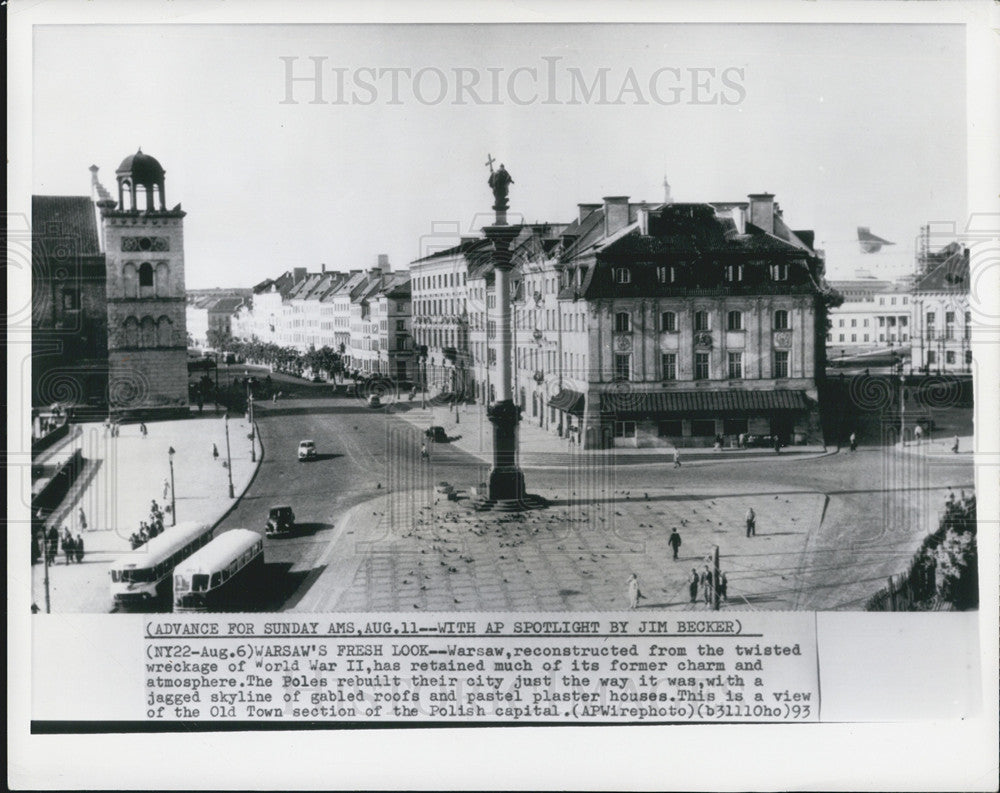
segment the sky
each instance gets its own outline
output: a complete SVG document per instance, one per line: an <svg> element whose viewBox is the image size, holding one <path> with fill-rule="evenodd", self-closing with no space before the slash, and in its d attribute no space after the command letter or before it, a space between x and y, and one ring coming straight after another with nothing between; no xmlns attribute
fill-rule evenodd
<svg viewBox="0 0 1000 793"><path fill-rule="evenodd" d="M373 266L383 252L396 269L491 222L488 154L512 174L510 220L570 222L577 205L615 195L660 202L666 175L675 201L733 201L755 192L774 192L791 228L814 229L831 278L852 277L856 268L875 265L902 273L910 268L921 225L963 223L966 213L965 48L962 27L941 25L304 25L38 26L34 30L33 193L48 195L87 195L92 163L113 194L117 164L140 147L166 168L166 199L184 208L187 287L246 287L294 267L348 270ZM861 255L855 238L858 225L898 244L876 255Z"/></svg>

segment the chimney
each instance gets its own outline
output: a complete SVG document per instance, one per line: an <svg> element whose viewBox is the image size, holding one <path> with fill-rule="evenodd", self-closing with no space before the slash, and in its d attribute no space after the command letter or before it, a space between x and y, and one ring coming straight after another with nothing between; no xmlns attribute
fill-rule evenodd
<svg viewBox="0 0 1000 793"><path fill-rule="evenodd" d="M749 194L749 221L766 232L773 233L774 229L774 195L769 193L762 193L758 194Z"/></svg>
<svg viewBox="0 0 1000 793"><path fill-rule="evenodd" d="M306 278L307 274L307 268L303 267L299 267L297 268L293 268L292 272L293 278L293 283L298 284Z"/></svg>
<svg viewBox="0 0 1000 793"><path fill-rule="evenodd" d="M389 258L387 254L379 254L377 258L377 265L380 270L386 273L391 273L391 266L389 262Z"/></svg>
<svg viewBox="0 0 1000 793"><path fill-rule="evenodd" d="M629 209L628 196L609 196L604 198L605 226L605 236L610 236L616 233L628 225L629 219Z"/></svg>
<svg viewBox="0 0 1000 793"><path fill-rule="evenodd" d="M602 204L584 203L578 204L579 216L579 222L581 223L591 214L602 207Z"/></svg>
<svg viewBox="0 0 1000 793"><path fill-rule="evenodd" d="M325 274L326 272L326 265L327 264L323 263L321 265L321 274Z"/></svg>

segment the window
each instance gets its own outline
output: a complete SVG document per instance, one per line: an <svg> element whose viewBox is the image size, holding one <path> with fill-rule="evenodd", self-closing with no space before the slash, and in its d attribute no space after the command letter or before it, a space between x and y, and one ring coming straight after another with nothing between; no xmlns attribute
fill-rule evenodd
<svg viewBox="0 0 1000 793"><path fill-rule="evenodd" d="M864 339L863 337L864 342L869 342L869 334L864 334Z"/></svg>
<svg viewBox="0 0 1000 793"><path fill-rule="evenodd" d="M829 332L826 336L826 341L828 342L832 342L833 340L833 334Z"/></svg>
<svg viewBox="0 0 1000 793"><path fill-rule="evenodd" d="M902 299L902 303L903 305L907 305L908 303L908 298L907 296L903 296Z"/></svg>
<svg viewBox="0 0 1000 793"><path fill-rule="evenodd" d="M145 262L139 267L139 287L153 287L154 283L153 269L151 263Z"/></svg>
<svg viewBox="0 0 1000 793"><path fill-rule="evenodd" d="M787 378L789 375L789 367L788 363L789 355L788 351L775 351L774 356L774 378Z"/></svg>
<svg viewBox="0 0 1000 793"><path fill-rule="evenodd" d="M742 352L728 352L728 377L731 379L742 379Z"/></svg>
<svg viewBox="0 0 1000 793"><path fill-rule="evenodd" d="M857 320L852 318L851 321L851 327L857 327Z"/></svg>
<svg viewBox="0 0 1000 793"><path fill-rule="evenodd" d="M615 328L616 332L630 332L631 330L630 314L627 312L617 312L615 316Z"/></svg>
<svg viewBox="0 0 1000 793"><path fill-rule="evenodd" d="M691 436L714 436L716 433L716 424L714 419L693 419L691 422Z"/></svg>
<svg viewBox="0 0 1000 793"><path fill-rule="evenodd" d="M964 356L965 363L967 366L972 364L972 350L966 350Z"/></svg>
<svg viewBox="0 0 1000 793"><path fill-rule="evenodd" d="M660 330L664 332L675 332L677 328L676 325L676 314L670 311L661 313L661 325Z"/></svg>
<svg viewBox="0 0 1000 793"><path fill-rule="evenodd" d="M964 340L971 340L971 312L966 311L964 315Z"/></svg>
<svg viewBox="0 0 1000 793"><path fill-rule="evenodd" d="M671 266L659 266L657 269L658 279L660 283L673 283L675 279L675 269Z"/></svg>
<svg viewBox="0 0 1000 793"><path fill-rule="evenodd" d="M851 334L851 342L853 343L857 341L857 335L855 334Z"/></svg>
<svg viewBox="0 0 1000 793"><path fill-rule="evenodd" d="M700 352L695 354L695 367L694 378L697 380L709 379L709 353Z"/></svg>
<svg viewBox="0 0 1000 793"><path fill-rule="evenodd" d="M936 364L936 351L932 350L927 350L927 364Z"/></svg>
<svg viewBox="0 0 1000 793"><path fill-rule="evenodd" d="M636 424L632 421L616 421L614 424L614 437L619 438L634 438L636 434Z"/></svg>
<svg viewBox="0 0 1000 793"><path fill-rule="evenodd" d="M779 310L774 313L774 330L787 330L789 327L789 315L787 310Z"/></svg>
<svg viewBox="0 0 1000 793"><path fill-rule="evenodd" d="M885 299L884 297L880 297L879 300L879 304L881 305L885 305Z"/></svg>
<svg viewBox="0 0 1000 793"><path fill-rule="evenodd" d="M898 321L900 326L905 327L908 325L908 317L906 316L899 316Z"/></svg>
<svg viewBox="0 0 1000 793"><path fill-rule="evenodd" d="M744 418L727 418L723 420L723 434L728 435L736 435L748 433L748 419Z"/></svg>
<svg viewBox="0 0 1000 793"><path fill-rule="evenodd" d="M708 312L703 310L695 312L694 319L694 327L695 331L708 331L710 328L710 317Z"/></svg>
<svg viewBox="0 0 1000 793"><path fill-rule="evenodd" d="M954 364L956 361L956 356L954 351L946 351L946 364Z"/></svg>
<svg viewBox="0 0 1000 793"><path fill-rule="evenodd" d="M788 277L788 264L776 264L771 267L772 279L775 281L785 281Z"/></svg>
<svg viewBox="0 0 1000 793"><path fill-rule="evenodd" d="M844 319L840 319L838 322L838 327L844 327L845 325L845 321Z"/></svg>
<svg viewBox="0 0 1000 793"><path fill-rule="evenodd" d="M676 437L682 435L682 422L679 420L667 420L658 422L658 437Z"/></svg>
<svg viewBox="0 0 1000 793"><path fill-rule="evenodd" d="M726 279L730 282L739 282L743 280L743 265L728 265L726 268Z"/></svg>
<svg viewBox="0 0 1000 793"><path fill-rule="evenodd" d="M622 284L627 284L631 283L631 274L629 269L624 267L614 268L614 277L615 283Z"/></svg>
<svg viewBox="0 0 1000 793"><path fill-rule="evenodd" d="M730 311L727 315L727 329L731 331L738 331L743 329L742 320L742 312L738 311Z"/></svg>
<svg viewBox="0 0 1000 793"><path fill-rule="evenodd" d="M397 319L396 322L396 330L399 331L404 331L405 329L405 320L401 320Z"/></svg>
<svg viewBox="0 0 1000 793"><path fill-rule="evenodd" d="M662 377L663 380L676 380L676 353L664 353L661 355Z"/></svg>
<svg viewBox="0 0 1000 793"><path fill-rule="evenodd" d="M863 326L868 328L870 323L868 317L863 320Z"/></svg>
<svg viewBox="0 0 1000 793"><path fill-rule="evenodd" d="M892 305L896 305L897 300L896 297L892 297L890 300L890 304Z"/></svg>
<svg viewBox="0 0 1000 793"><path fill-rule="evenodd" d="M839 339L838 337L839 342L844 342L845 338L845 335L843 334L839 334Z"/></svg>
<svg viewBox="0 0 1000 793"><path fill-rule="evenodd" d="M945 339L953 339L954 337L955 312L951 311L945 312Z"/></svg>
<svg viewBox="0 0 1000 793"><path fill-rule="evenodd" d="M615 380L631 380L631 355L627 354L616 354L614 362L615 370Z"/></svg>
<svg viewBox="0 0 1000 793"><path fill-rule="evenodd" d="M927 312L926 317L926 324L929 326L933 326L935 323L935 312Z"/></svg>

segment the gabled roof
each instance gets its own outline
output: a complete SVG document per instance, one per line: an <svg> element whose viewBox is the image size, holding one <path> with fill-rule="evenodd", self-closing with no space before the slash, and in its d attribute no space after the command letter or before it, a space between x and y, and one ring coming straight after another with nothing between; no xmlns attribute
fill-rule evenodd
<svg viewBox="0 0 1000 793"><path fill-rule="evenodd" d="M389 274L386 278L380 290L380 294L393 298L409 297L411 294L411 284L409 272L402 272Z"/></svg>
<svg viewBox="0 0 1000 793"><path fill-rule="evenodd" d="M969 253L967 249L960 248L954 252L943 262L917 281L913 288L912 292L939 292L970 293L970 272Z"/></svg>
<svg viewBox="0 0 1000 793"><path fill-rule="evenodd" d="M244 302L243 298L237 297L222 297L214 300L211 304L207 306L208 310L213 313L220 313L231 314L235 312Z"/></svg>
<svg viewBox="0 0 1000 793"><path fill-rule="evenodd" d="M32 196L32 226L34 238L47 248L51 241L64 240L72 246L71 254L88 256L102 254L94 204L89 197L65 196Z"/></svg>
<svg viewBox="0 0 1000 793"><path fill-rule="evenodd" d="M413 261L411 264L419 264L447 258L453 258L490 245L489 241L483 238L477 238L473 239L464 239L457 245L428 255Z"/></svg>

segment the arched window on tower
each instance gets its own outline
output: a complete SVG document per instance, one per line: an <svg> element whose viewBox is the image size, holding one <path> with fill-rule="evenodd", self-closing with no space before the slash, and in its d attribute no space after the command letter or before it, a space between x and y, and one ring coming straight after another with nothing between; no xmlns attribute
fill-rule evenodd
<svg viewBox="0 0 1000 793"><path fill-rule="evenodd" d="M133 316L129 316L123 321L124 335L124 346L131 348L139 347L139 321Z"/></svg>
<svg viewBox="0 0 1000 793"><path fill-rule="evenodd" d="M134 263L128 261L123 268L123 283L124 297L129 298L134 298L138 297L138 276L137 269Z"/></svg>
<svg viewBox="0 0 1000 793"><path fill-rule="evenodd" d="M156 328L156 346L161 347L170 347L173 343L173 331L172 322L167 316L163 315L158 318Z"/></svg>
<svg viewBox="0 0 1000 793"><path fill-rule="evenodd" d="M169 265L165 262L161 262L156 265L155 272L155 295L158 297L164 297L168 296L169 284Z"/></svg>
<svg viewBox="0 0 1000 793"><path fill-rule="evenodd" d="M156 325L152 317L146 316L141 320L140 327L140 346L144 348L148 348L156 346Z"/></svg>
<svg viewBox="0 0 1000 793"><path fill-rule="evenodd" d="M139 297L151 297L154 293L154 272L152 266L149 262L143 262L140 266L138 271L139 277Z"/></svg>

